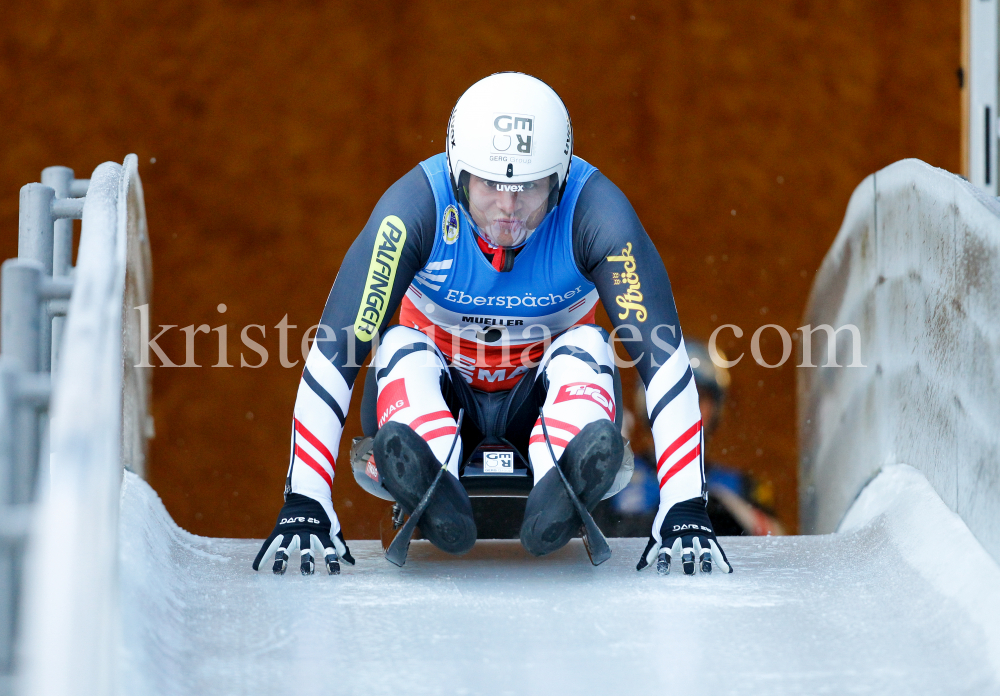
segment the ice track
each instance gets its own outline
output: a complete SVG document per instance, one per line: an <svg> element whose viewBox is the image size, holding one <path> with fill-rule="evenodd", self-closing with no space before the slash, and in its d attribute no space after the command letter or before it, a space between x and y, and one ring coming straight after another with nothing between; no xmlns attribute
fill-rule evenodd
<svg viewBox="0 0 1000 696"><path fill-rule="evenodd" d="M588 563L580 541L546 559L527 558L517 542L484 542L463 558L448 557L417 541L403 570L384 562L377 542L350 541L359 564L338 577L297 575L295 557L285 578L250 570L259 541L198 538L177 528L145 481L121 470L145 471L151 371L137 369L142 333L137 311L151 296L150 250L135 154L121 166L106 162L93 171L85 202L72 298L49 416L50 475L27 540L18 669L19 693L53 696L116 694L546 694L1000 694L1000 429L1000 204L959 177L910 159L870 175L854 192L840 231L816 278L804 321L815 329L858 329L802 348L819 370L798 370L800 514L804 529L824 536L724 539L735 575L661 577L632 569L644 540L612 540L613 559L597 569Z"/></svg>
<svg viewBox="0 0 1000 696"><path fill-rule="evenodd" d="M778 538L724 538L735 574L690 577L634 571L642 539L612 539L613 558L600 568L590 566L580 540L549 558L531 559L516 541L480 542L467 557L450 557L416 541L403 570L386 563L376 540L351 543L358 564L338 577L298 575L296 558L284 578L250 569L258 541L201 538L177 528L148 484L126 473L121 504L122 693L138 694L641 694L1000 694L1000 569L918 472L902 465L885 470L862 494L837 534Z"/></svg>

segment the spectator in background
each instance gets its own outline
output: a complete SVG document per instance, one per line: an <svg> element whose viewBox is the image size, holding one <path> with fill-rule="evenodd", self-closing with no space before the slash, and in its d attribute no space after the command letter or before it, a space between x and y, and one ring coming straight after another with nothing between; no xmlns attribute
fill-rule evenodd
<svg viewBox="0 0 1000 696"><path fill-rule="evenodd" d="M784 530L773 514L774 497L771 482L758 482L750 475L705 458L705 469L708 492L708 513L717 534L729 536L746 535L784 535ZM654 455L650 448L637 448L634 473L628 486L612 498L603 502L595 512L595 517L608 536L618 537L646 536L659 505L659 492ZM692 339L686 343L697 387L706 441L716 429L720 421L730 381L728 369L712 362L706 345ZM644 393L641 387L634 392L633 408L625 407L622 430L625 437L631 440L636 433L637 417L645 421L646 407Z"/></svg>

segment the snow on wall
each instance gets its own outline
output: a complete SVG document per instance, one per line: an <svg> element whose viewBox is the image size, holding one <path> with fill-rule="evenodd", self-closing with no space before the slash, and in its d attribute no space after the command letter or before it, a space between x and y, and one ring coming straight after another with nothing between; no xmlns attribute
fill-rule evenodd
<svg viewBox="0 0 1000 696"><path fill-rule="evenodd" d="M817 276L804 320L808 325L858 326L863 367L799 368L800 505L802 530L815 534L834 531L865 484L885 466L903 462L922 472L950 509L959 515L994 559L1000 558L1000 204L957 176L915 160L900 161L866 178L853 193L840 231ZM827 341L822 331L814 335L810 352L813 365L827 364ZM853 349L850 333L837 333L836 350L839 365L850 364Z"/></svg>
<svg viewBox="0 0 1000 696"><path fill-rule="evenodd" d="M958 515L948 509L920 472L907 465L887 465L863 490L846 514L837 531L846 535L855 534L874 527L895 547L904 563L958 610L951 620L957 624L963 622L981 633L977 641L984 649L994 679L1000 678L1000 624L995 620L1000 614L1000 568L974 539L970 538L968 527ZM960 556L960 572L956 572L955 558L933 550L954 549Z"/></svg>

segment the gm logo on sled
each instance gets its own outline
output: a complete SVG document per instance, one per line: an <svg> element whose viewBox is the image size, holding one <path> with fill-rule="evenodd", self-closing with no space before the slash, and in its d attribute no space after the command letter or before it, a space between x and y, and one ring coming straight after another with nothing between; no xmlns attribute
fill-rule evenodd
<svg viewBox="0 0 1000 696"><path fill-rule="evenodd" d="M487 451L483 453L483 472L489 474L514 474L513 452L509 451Z"/></svg>
<svg viewBox="0 0 1000 696"><path fill-rule="evenodd" d="M534 117L530 115L498 113L494 115L493 123L495 130L491 145L491 151L495 153L527 155L532 155L532 141Z"/></svg>

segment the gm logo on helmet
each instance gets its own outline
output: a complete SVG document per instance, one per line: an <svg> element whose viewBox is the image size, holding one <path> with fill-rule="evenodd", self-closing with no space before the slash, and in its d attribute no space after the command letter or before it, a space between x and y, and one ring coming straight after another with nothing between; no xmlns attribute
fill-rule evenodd
<svg viewBox="0 0 1000 696"><path fill-rule="evenodd" d="M532 155L532 148L534 116L521 114L495 113L493 122L494 130L491 146L492 152L497 153Z"/></svg>

